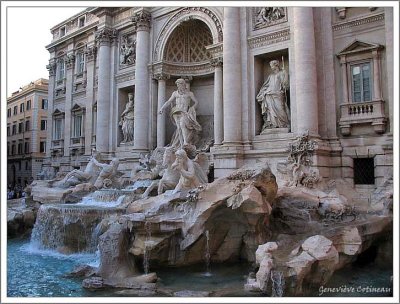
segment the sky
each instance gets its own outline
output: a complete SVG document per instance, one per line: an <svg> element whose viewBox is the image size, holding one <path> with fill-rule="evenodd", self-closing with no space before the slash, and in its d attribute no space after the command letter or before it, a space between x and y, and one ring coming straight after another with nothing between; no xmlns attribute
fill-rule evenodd
<svg viewBox="0 0 400 304"><path fill-rule="evenodd" d="M48 72L46 68L50 55L45 46L51 43L52 37L50 29L54 26L74 15L86 9L86 7L7 7L7 52L7 97L11 96L12 92L16 91L21 87L28 84L32 81L42 78L48 79Z"/></svg>

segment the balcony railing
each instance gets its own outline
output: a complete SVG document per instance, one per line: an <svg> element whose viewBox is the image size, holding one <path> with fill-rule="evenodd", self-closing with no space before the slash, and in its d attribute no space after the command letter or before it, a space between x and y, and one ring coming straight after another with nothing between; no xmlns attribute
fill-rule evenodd
<svg viewBox="0 0 400 304"><path fill-rule="evenodd" d="M340 109L341 113L339 125L341 130L342 135L351 135L351 125L370 123L373 127L376 133L380 134L385 132L385 126L386 122L384 104L384 100L378 100L376 101L366 102L352 103L344 104L340 105Z"/></svg>
<svg viewBox="0 0 400 304"><path fill-rule="evenodd" d="M64 139L56 139L58 140L53 140L52 143L52 149L60 149L64 147Z"/></svg>
<svg viewBox="0 0 400 304"><path fill-rule="evenodd" d="M74 137L76 138L71 138L71 146L84 146L85 142L85 138L83 137Z"/></svg>

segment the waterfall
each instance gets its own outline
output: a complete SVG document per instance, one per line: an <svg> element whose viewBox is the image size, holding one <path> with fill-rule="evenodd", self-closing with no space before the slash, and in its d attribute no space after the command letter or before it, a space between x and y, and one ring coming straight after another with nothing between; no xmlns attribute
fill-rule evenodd
<svg viewBox="0 0 400 304"><path fill-rule="evenodd" d="M209 232L207 229L205 232L206 243L205 250L205 255L206 271L205 276L211 276L210 262L211 254L210 256L209 239Z"/></svg>
<svg viewBox="0 0 400 304"><path fill-rule="evenodd" d="M149 263L150 255L152 247L151 234L151 223L150 223L146 221L145 224L145 228L146 236L144 244L144 249L143 266L145 274L147 275L149 271Z"/></svg>
<svg viewBox="0 0 400 304"><path fill-rule="evenodd" d="M271 271L272 291L272 297L282 297L284 293L285 284L285 280L284 275L282 271L273 270Z"/></svg>

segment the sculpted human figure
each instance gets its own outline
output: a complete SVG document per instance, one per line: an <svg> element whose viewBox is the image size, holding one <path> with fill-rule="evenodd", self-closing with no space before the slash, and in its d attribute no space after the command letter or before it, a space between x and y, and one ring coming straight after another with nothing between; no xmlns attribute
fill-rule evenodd
<svg viewBox="0 0 400 304"><path fill-rule="evenodd" d="M287 105L285 92L289 85L287 72L283 69L279 69L279 61L273 60L269 63L273 73L268 76L256 98L261 105L261 107L264 123L262 130L270 128L284 128L289 127L289 110Z"/></svg>
<svg viewBox="0 0 400 304"><path fill-rule="evenodd" d="M180 172L172 168L172 166L175 160L175 149L171 147L166 147L163 157L163 161L162 165L164 168L158 174L163 177L159 180L154 180L150 186L146 190L141 197L148 197L153 189L157 188L159 196L161 194L165 191L174 189L177 185L179 181L180 177Z"/></svg>
<svg viewBox="0 0 400 304"><path fill-rule="evenodd" d="M118 175L119 158L113 158L110 163L111 164L100 163L96 160L94 160L94 163L101 168L102 168L100 173L94 184L94 186L98 189L103 188L105 179L111 180L111 183Z"/></svg>
<svg viewBox="0 0 400 304"><path fill-rule="evenodd" d="M67 188L75 186L82 183L89 183L93 185L97 178L100 172L99 167L97 164L100 157L100 153L95 151L94 150L91 158L84 171L76 169L66 174L66 176L61 180L55 180L49 181L49 186L54 187L63 188Z"/></svg>
<svg viewBox="0 0 400 304"><path fill-rule="evenodd" d="M164 112L165 108L170 105L175 101L175 105L171 108L171 115L177 128L173 136L170 146L171 146L177 149L181 148L186 145L194 145L197 133L201 131L202 129L196 118L196 109L198 102L193 93L187 90L185 80L183 79L179 79L175 82L178 89L172 93L171 97L164 103L159 112L160 116ZM191 107L190 103L191 101L195 102Z"/></svg>
<svg viewBox="0 0 400 304"><path fill-rule="evenodd" d="M134 97L133 93L129 93L128 96L128 101L125 108L121 115L121 119L119 123L119 124L122 128L122 130L124 138L122 142L125 143L131 142L133 141L133 137L134 131L133 132L134 124Z"/></svg>
<svg viewBox="0 0 400 304"><path fill-rule="evenodd" d="M175 153L176 159L172 165L172 169L177 170L180 174L179 181L175 188L176 191L193 189L197 187L203 183L207 183L207 178L204 172L198 164L187 157L185 150L181 149Z"/></svg>

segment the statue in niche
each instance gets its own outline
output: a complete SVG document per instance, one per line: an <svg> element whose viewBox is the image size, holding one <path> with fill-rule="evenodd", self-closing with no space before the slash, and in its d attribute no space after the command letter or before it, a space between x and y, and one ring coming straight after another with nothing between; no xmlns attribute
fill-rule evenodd
<svg viewBox="0 0 400 304"><path fill-rule="evenodd" d="M124 137L122 143L129 143L133 142L134 126L134 97L133 93L129 93L128 96L128 101L124 110L121 115L121 119L119 123L122 129L123 135Z"/></svg>
<svg viewBox="0 0 400 304"><path fill-rule="evenodd" d="M203 129L196 119L196 109L198 102L193 93L187 90L185 80L180 78L181 79L176 80L177 90L173 92L170 98L164 103L159 112L160 116L164 112L165 108L175 101L175 105L172 108L170 113L176 126L176 130L169 145L177 149L181 149L185 146L194 146L197 139L197 134ZM190 105L191 99L194 103L191 107Z"/></svg>
<svg viewBox="0 0 400 304"><path fill-rule="evenodd" d="M157 174L163 178L156 180L155 179L142 195L143 198L148 197L152 190L157 188L158 196L167 190L173 190L177 185L179 181L180 177L180 172L172 168L172 166L176 159L175 154L175 149L171 147L167 147L164 152L163 159L162 167Z"/></svg>
<svg viewBox="0 0 400 304"><path fill-rule="evenodd" d="M201 166L194 160L189 159L184 149L180 149L175 153L176 159L172 165L172 169L177 170L180 174L179 181L175 188L175 191L187 190L195 188L202 184L208 183L207 176Z"/></svg>
<svg viewBox="0 0 400 304"><path fill-rule="evenodd" d="M130 64L134 63L134 56L135 42L129 43L128 38L128 36L123 36L122 39L122 41L120 49L120 64Z"/></svg>
<svg viewBox="0 0 400 304"><path fill-rule="evenodd" d="M100 152L93 150L91 158L84 171L76 169L68 173L60 180L52 180L48 183L50 187L63 188L68 188L76 186L80 184L87 183L94 184L99 175L100 171L99 167L97 163L101 156Z"/></svg>
<svg viewBox="0 0 400 304"><path fill-rule="evenodd" d="M260 7L256 13L257 14L256 19L255 26L258 27L265 25L270 25L271 23L275 23L276 21L285 17L285 11L284 7Z"/></svg>
<svg viewBox="0 0 400 304"><path fill-rule="evenodd" d="M261 109L264 123L262 128L262 132L267 129L278 128L288 128L290 123L290 118L289 109L287 103L287 98L286 91L289 87L288 74L284 69L280 69L278 60L273 60L269 63L273 73L269 75L267 79L262 86L256 98L261 105Z"/></svg>

